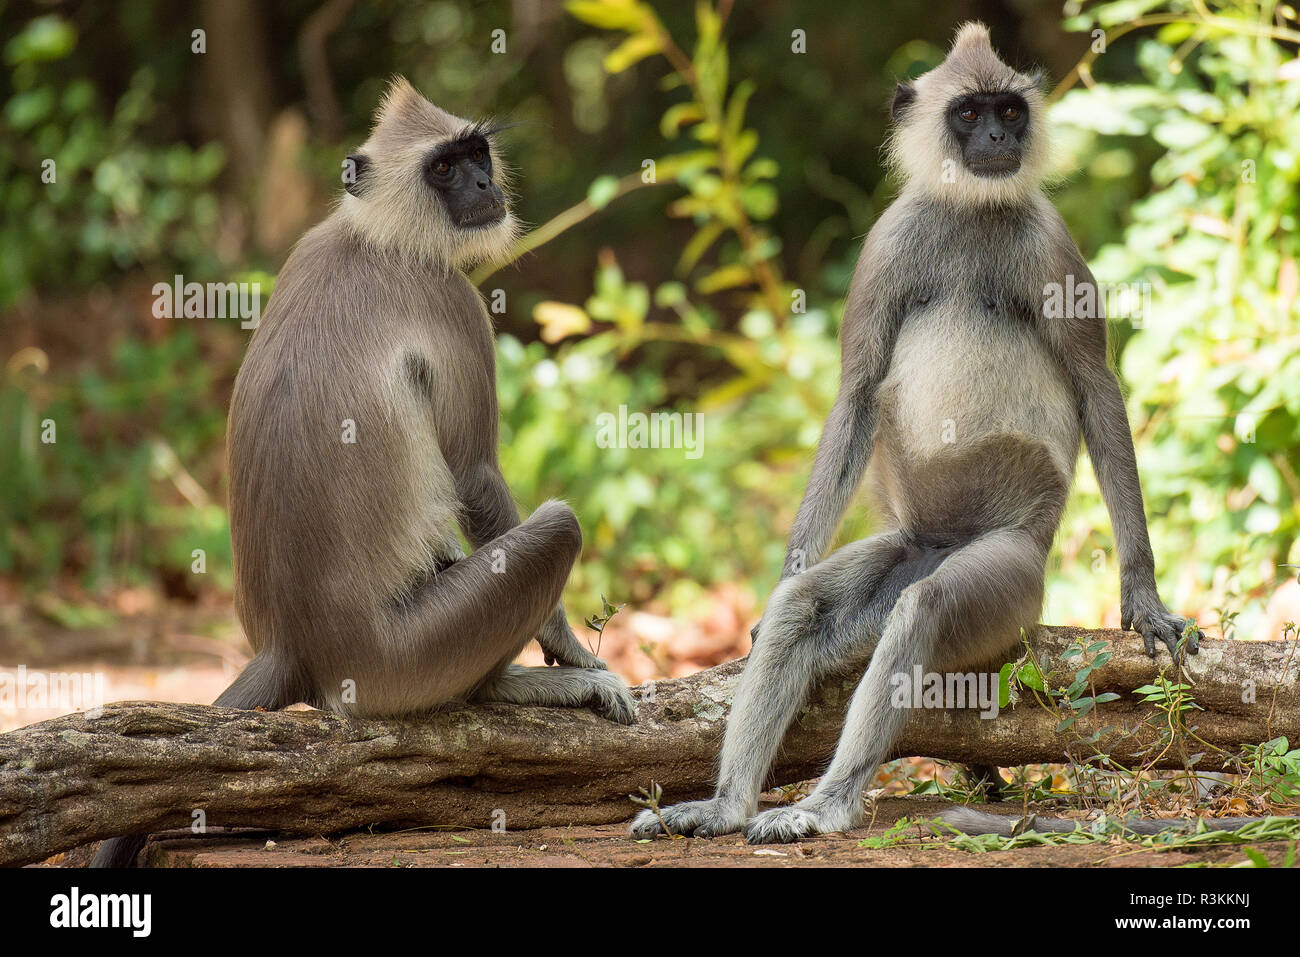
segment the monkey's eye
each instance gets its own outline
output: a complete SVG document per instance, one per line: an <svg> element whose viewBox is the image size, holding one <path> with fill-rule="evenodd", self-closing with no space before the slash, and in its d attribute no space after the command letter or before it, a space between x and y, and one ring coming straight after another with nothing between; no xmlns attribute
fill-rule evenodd
<svg viewBox="0 0 1300 957"><path fill-rule="evenodd" d="M964 120L968 122L975 122L979 116L975 109L969 107L959 111L959 116Z"/></svg>
<svg viewBox="0 0 1300 957"><path fill-rule="evenodd" d="M1016 120L1020 115L1020 110L1016 107L1010 106L1004 109L1003 114L1004 119L1011 121Z"/></svg>
<svg viewBox="0 0 1300 957"><path fill-rule="evenodd" d="M473 153L471 158L474 163L480 165L482 164L485 158L485 152L481 149L476 149Z"/></svg>

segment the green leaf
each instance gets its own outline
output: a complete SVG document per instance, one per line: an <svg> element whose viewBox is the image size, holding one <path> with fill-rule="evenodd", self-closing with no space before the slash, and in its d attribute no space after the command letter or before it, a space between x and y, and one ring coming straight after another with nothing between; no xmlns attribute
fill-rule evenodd
<svg viewBox="0 0 1300 957"><path fill-rule="evenodd" d="M640 32L646 24L647 9L640 3L635 0L569 0L564 7L568 13L578 19L590 25L604 29Z"/></svg>
<svg viewBox="0 0 1300 957"><path fill-rule="evenodd" d="M1045 693L1046 689L1043 675L1034 661L1029 658L1016 670L1016 681L1038 692Z"/></svg>
<svg viewBox="0 0 1300 957"><path fill-rule="evenodd" d="M1010 699L1010 682L1011 674L1014 668L1014 663L1006 663L1001 668L999 672L998 690L998 699L999 709L1004 709L1008 706Z"/></svg>
<svg viewBox="0 0 1300 957"><path fill-rule="evenodd" d="M721 267L696 281L695 288L702 294L710 294L726 289L747 285L753 282L753 275L749 268L740 264L730 264Z"/></svg>
<svg viewBox="0 0 1300 957"><path fill-rule="evenodd" d="M12 64L41 62L62 59L72 52L76 45L77 35L73 26L57 15L48 15L32 19L21 32L10 40L5 49L6 60Z"/></svg>
<svg viewBox="0 0 1300 957"><path fill-rule="evenodd" d="M744 127L744 120L747 104L756 89L756 85L752 80L746 79L738 84L733 91L727 107L726 116L726 127L728 136L734 139L740 135Z"/></svg>
<svg viewBox="0 0 1300 957"><path fill-rule="evenodd" d="M766 220L776 213L778 204L778 196L775 187L768 183L759 183L743 188L740 193L741 205L749 216L756 220Z"/></svg>
<svg viewBox="0 0 1300 957"><path fill-rule="evenodd" d="M719 221L714 220L703 225L686 245L677 264L677 271L681 274L689 273L696 265L707 250L726 230L726 225Z"/></svg>
<svg viewBox="0 0 1300 957"><path fill-rule="evenodd" d="M686 102L673 105L663 115L660 121L660 132L667 139L675 138L683 125L702 121L705 115L703 110L697 102Z"/></svg>
<svg viewBox="0 0 1300 957"><path fill-rule="evenodd" d="M589 187L586 200L597 209L602 209L617 195L618 187L618 179L610 175L603 175L596 178Z"/></svg>
<svg viewBox="0 0 1300 957"><path fill-rule="evenodd" d="M661 52L662 47L657 33L640 33L629 37L603 58L603 66L608 73L617 74L646 58Z"/></svg>

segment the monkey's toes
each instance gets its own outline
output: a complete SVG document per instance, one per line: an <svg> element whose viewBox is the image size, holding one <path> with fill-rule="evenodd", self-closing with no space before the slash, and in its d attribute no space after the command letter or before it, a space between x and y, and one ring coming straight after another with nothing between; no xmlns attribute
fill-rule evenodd
<svg viewBox="0 0 1300 957"><path fill-rule="evenodd" d="M852 812L827 803L812 805L806 799L798 805L774 808L757 815L745 829L746 842L750 844L777 843L789 843L815 834L846 831L852 828L856 822Z"/></svg>
<svg viewBox="0 0 1300 957"><path fill-rule="evenodd" d="M635 724L637 707L636 699L618 677L607 671L602 671L597 673L612 680L595 687L591 707L601 716L621 724Z"/></svg>
<svg viewBox="0 0 1300 957"><path fill-rule="evenodd" d="M591 670L596 670L607 671L608 667L607 662L588 652L582 656L581 661L564 661L563 664L567 664Z"/></svg>
<svg viewBox="0 0 1300 957"><path fill-rule="evenodd" d="M664 832L665 824L668 834L690 837L713 837L737 832L743 828L746 820L743 812L715 798L707 800L684 802L662 809L656 814L652 809L640 812L629 827L629 833L638 838L651 837Z"/></svg>
<svg viewBox="0 0 1300 957"><path fill-rule="evenodd" d="M636 815L628 828L628 835L636 840L650 839L662 833L663 829L658 816L654 811L648 809L640 812Z"/></svg>
<svg viewBox="0 0 1300 957"><path fill-rule="evenodd" d="M745 829L745 839L748 844L789 843L803 838L820 831L815 814L799 807L795 806L775 808L761 813L754 818Z"/></svg>

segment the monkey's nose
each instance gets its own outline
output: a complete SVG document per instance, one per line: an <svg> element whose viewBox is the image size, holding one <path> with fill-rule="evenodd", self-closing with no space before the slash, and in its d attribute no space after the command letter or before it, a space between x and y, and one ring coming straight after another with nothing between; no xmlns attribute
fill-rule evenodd
<svg viewBox="0 0 1300 957"><path fill-rule="evenodd" d="M477 187L482 190L487 189L490 184L490 181L485 179L478 179L476 182Z"/></svg>
<svg viewBox="0 0 1300 957"><path fill-rule="evenodd" d="M989 136L993 142L998 143L1002 142L1006 137L1006 133L1003 131L998 131L990 131Z"/></svg>

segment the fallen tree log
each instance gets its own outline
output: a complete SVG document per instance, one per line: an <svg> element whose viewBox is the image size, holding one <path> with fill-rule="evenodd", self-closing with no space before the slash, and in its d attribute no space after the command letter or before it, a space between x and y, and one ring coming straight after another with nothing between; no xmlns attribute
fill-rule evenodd
<svg viewBox="0 0 1300 957"><path fill-rule="evenodd" d="M413 721L356 720L320 711L246 712L203 706L132 702L107 706L98 715L72 714L0 735L0 864L25 864L104 837L189 826L200 809L208 826L257 826L298 833L326 834L375 825L406 827L429 825L520 828L620 822L635 811L627 796L657 780L667 802L708 794L742 659L686 677L641 685L638 724L620 727L585 710L476 706ZM1291 643L1205 640L1184 671L1204 712L1194 712L1204 756L1198 770L1222 769L1241 746L1279 736L1300 737L1300 657ZM973 710L912 709L894 755L924 755L939 759L1002 766L1061 761L1072 736L1056 731L1059 717L1027 699L988 721ZM1093 675L1097 691L1122 695L1078 723L1082 735L1111 724L1119 728L1096 744L1124 765L1144 763L1134 753L1157 738L1147 722L1155 712L1131 692L1171 666L1167 653L1148 660L1134 633L1041 627L1030 642L1041 665L1069 679L1076 664L1061 657L1078 638L1110 640L1114 656ZM821 682L792 727L772 775L773 784L802 780L818 774L832 753L847 703L865 662ZM1154 766L1181 767L1181 757L1170 750Z"/></svg>

